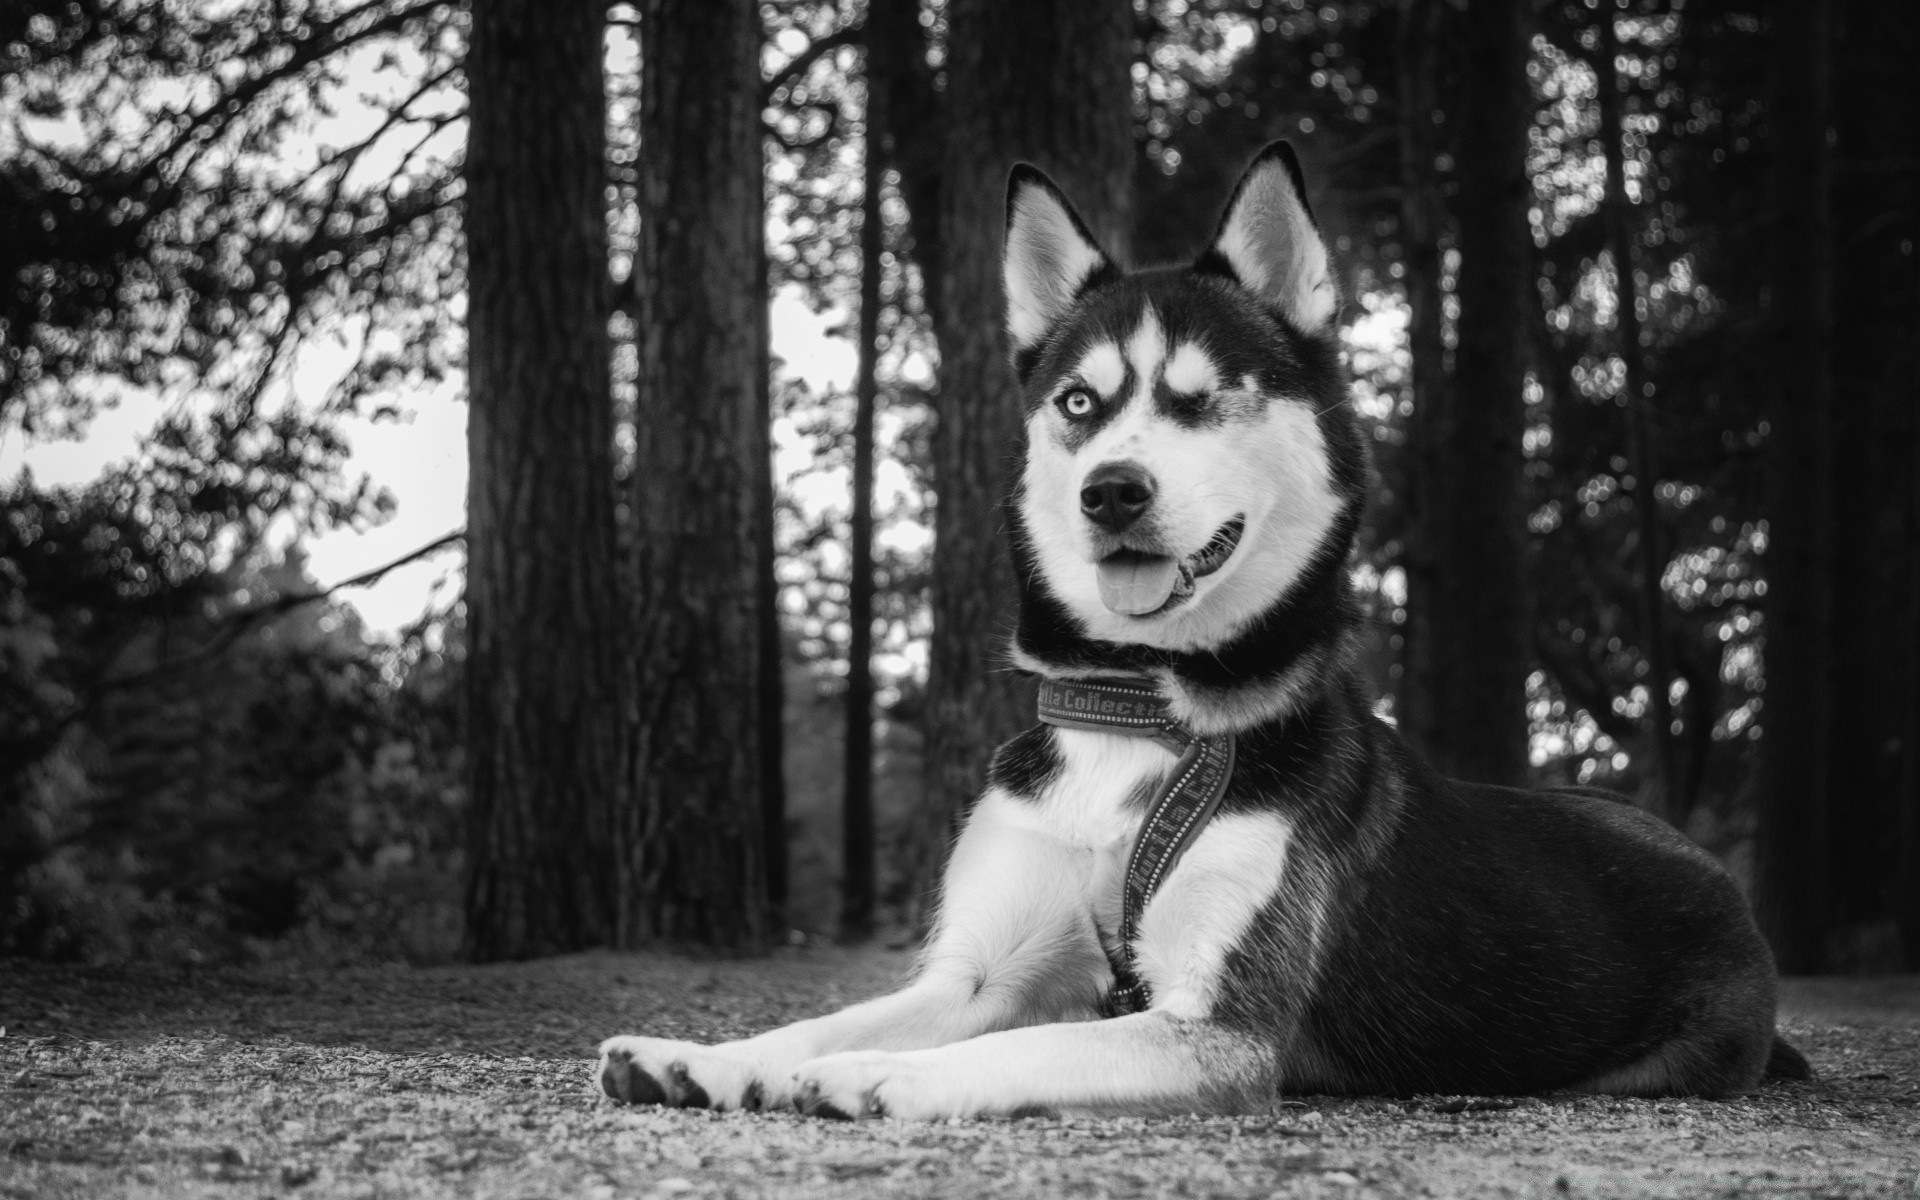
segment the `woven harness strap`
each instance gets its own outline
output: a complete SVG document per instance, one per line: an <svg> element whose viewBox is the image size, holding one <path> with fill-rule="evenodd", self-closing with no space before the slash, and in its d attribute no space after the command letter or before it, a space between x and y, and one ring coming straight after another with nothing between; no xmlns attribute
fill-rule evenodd
<svg viewBox="0 0 1920 1200"><path fill-rule="evenodd" d="M1217 809L1234 769L1235 745L1232 734L1202 739L1170 716L1169 707L1151 680L1129 678L1077 682L1042 680L1037 714L1042 722L1059 727L1152 738L1179 756L1168 782L1150 804L1130 852L1125 877L1118 953L1107 950L1115 981L1107 1001L1107 1016L1145 1010L1151 1000L1149 989L1138 976L1132 947L1140 918L1148 902Z"/></svg>

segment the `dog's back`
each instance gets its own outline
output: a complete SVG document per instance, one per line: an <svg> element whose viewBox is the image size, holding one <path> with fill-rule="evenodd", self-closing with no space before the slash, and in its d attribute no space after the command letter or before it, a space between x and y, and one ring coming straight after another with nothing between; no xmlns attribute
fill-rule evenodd
<svg viewBox="0 0 1920 1200"><path fill-rule="evenodd" d="M1716 861L1660 820L1615 799L1567 791L1527 792L1440 779L1396 745L1388 770L1398 777L1400 801L1382 851L1347 874L1332 902L1337 913L1301 1025L1301 1058L1321 1071L1320 1085L1343 1091L1512 1093L1561 1088L1652 1094L1723 1094L1751 1089L1760 1080L1773 1041L1775 978L1770 954L1735 883Z"/></svg>

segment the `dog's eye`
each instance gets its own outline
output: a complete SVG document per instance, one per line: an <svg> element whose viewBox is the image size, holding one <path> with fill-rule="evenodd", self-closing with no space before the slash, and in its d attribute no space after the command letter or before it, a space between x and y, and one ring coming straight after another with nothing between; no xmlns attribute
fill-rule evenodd
<svg viewBox="0 0 1920 1200"><path fill-rule="evenodd" d="M1071 418L1083 418L1092 414L1098 406L1098 402L1092 392L1084 388L1074 388L1061 395L1057 402L1062 412Z"/></svg>

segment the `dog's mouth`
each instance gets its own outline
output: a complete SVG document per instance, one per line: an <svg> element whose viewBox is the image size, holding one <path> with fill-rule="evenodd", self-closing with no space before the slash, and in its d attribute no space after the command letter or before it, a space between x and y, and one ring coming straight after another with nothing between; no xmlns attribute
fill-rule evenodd
<svg viewBox="0 0 1920 1200"><path fill-rule="evenodd" d="M1219 571L1235 551L1246 527L1243 514L1224 523L1200 550L1183 558L1133 549L1122 549L1097 562L1097 575L1101 600L1109 610L1121 615L1143 617L1158 615L1177 606L1193 596L1197 580Z"/></svg>

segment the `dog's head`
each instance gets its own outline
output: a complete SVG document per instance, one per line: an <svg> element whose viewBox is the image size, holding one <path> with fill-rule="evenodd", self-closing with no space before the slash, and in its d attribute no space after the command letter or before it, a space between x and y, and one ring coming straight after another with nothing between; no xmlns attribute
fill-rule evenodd
<svg viewBox="0 0 1920 1200"><path fill-rule="evenodd" d="M1306 203L1298 163L1289 145L1277 142L1255 160L1233 194L1210 247L1189 267L1126 274L1103 253L1058 187L1035 168L1016 166L1010 181L1004 264L1009 338L1025 401L1027 457L1014 505L1014 542L1026 600L1020 648L1027 658L1048 658L1033 616L1037 602L1093 641L1187 653L1213 651L1243 634L1344 564L1367 477L1366 452L1346 399L1335 330L1338 296L1327 251Z"/></svg>

